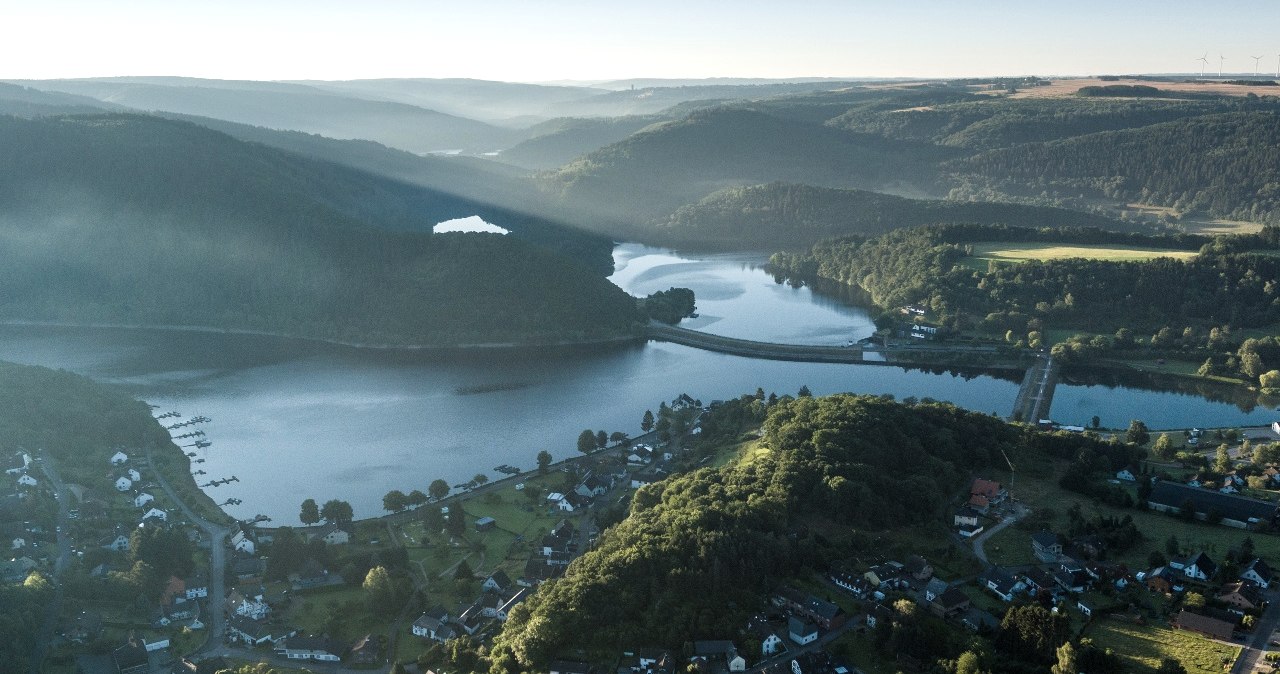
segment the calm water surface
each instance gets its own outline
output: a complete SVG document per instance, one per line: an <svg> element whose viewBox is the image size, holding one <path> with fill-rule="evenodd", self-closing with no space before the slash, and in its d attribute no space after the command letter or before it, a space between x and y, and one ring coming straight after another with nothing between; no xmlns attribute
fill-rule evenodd
<svg viewBox="0 0 1280 674"><path fill-rule="evenodd" d="M0 328L0 359L67 369L120 385L161 408L214 419L203 427L214 446L199 452L206 475L198 482L235 475L241 482L207 490L220 502L233 497L244 502L227 510L242 519L264 513L280 524L297 524L298 505L305 498L349 500L360 517L381 513L381 496L391 489L423 489L436 477L456 484L504 463L529 469L540 449L562 458L574 455L577 435L585 428L638 433L641 414L684 392L708 402L757 389L791 394L805 384L818 394L846 391L936 398L986 413L1008 414L1018 383L989 376L964 376L883 366L807 364L752 360L659 343L601 350L437 356L361 351L285 340L240 336L42 328ZM801 290L777 285L758 266L762 260L737 256L690 259L667 251L620 245L614 282L636 295L681 285L696 290L700 315L688 325L711 332L753 339L822 344L839 343L869 335L873 328L866 312ZM1120 426L1137 417L1157 428L1270 422L1270 408L1249 410L1197 396L1100 386L1063 385L1057 389L1052 415L1061 422L1085 424L1096 413L1106 425Z"/></svg>

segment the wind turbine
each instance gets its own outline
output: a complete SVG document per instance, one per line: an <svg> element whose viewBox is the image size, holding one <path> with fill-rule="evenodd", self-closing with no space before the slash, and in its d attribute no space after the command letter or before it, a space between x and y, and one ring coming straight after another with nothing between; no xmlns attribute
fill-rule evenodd
<svg viewBox="0 0 1280 674"><path fill-rule="evenodd" d="M1265 56L1254 56L1255 62L1255 78L1259 77L1259 68L1260 60Z"/></svg>
<svg viewBox="0 0 1280 674"><path fill-rule="evenodd" d="M1208 63L1207 56L1207 51L1203 56L1198 59L1196 59L1202 63L1201 70L1201 79L1204 79L1205 71L1205 67L1206 69Z"/></svg>
<svg viewBox="0 0 1280 674"><path fill-rule="evenodd" d="M1223 64L1225 60L1225 56L1220 53L1220 61L1219 78L1222 79L1223 75Z"/></svg>

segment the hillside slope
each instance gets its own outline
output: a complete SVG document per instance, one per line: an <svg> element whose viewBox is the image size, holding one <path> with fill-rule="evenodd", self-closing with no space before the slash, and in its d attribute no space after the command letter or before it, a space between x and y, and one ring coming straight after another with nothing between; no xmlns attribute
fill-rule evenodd
<svg viewBox="0 0 1280 674"><path fill-rule="evenodd" d="M0 319L188 325L249 329L356 342L432 344L573 339L625 334L635 320L633 299L581 264L510 235L434 235L413 230L421 224L409 206L431 195L404 196L407 187L332 164L321 163L242 141L187 123L134 115L102 115L32 120L0 118L0 257Z"/></svg>

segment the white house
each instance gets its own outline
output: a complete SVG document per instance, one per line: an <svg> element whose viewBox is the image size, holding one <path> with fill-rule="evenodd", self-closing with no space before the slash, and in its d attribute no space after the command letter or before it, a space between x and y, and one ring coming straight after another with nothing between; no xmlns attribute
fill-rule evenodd
<svg viewBox="0 0 1280 674"><path fill-rule="evenodd" d="M1182 570L1185 576L1195 580L1206 581L1216 575L1217 571L1217 566L1205 553L1201 552L1187 560Z"/></svg>
<svg viewBox="0 0 1280 674"><path fill-rule="evenodd" d="M1240 575L1240 579L1253 582L1264 588L1269 587L1273 576L1272 571L1266 563L1260 558L1255 558L1245 569Z"/></svg>
<svg viewBox="0 0 1280 674"><path fill-rule="evenodd" d="M18 478L17 483L22 486L33 487L37 486L38 482L35 478L32 477L28 474L23 474Z"/></svg>
<svg viewBox="0 0 1280 674"><path fill-rule="evenodd" d="M145 521L149 519L156 519L162 522L167 522L167 513L163 510L153 507L146 511L142 517L142 521Z"/></svg>
<svg viewBox="0 0 1280 674"><path fill-rule="evenodd" d="M18 452L12 456L9 462L5 466L5 474L17 474L25 472L29 467L31 460L30 456L24 452Z"/></svg>
<svg viewBox="0 0 1280 674"><path fill-rule="evenodd" d="M773 655L779 652L783 646L783 642L781 638L777 633L770 632L762 638L761 645L762 655L766 656Z"/></svg>
<svg viewBox="0 0 1280 674"><path fill-rule="evenodd" d="M315 637L291 637L276 647L276 653L284 655L287 659L332 662L340 661L343 650L342 646L327 638Z"/></svg>
<svg viewBox="0 0 1280 674"><path fill-rule="evenodd" d="M131 481L136 482L140 481L141 477L140 473L135 469L131 468L126 471L126 475Z"/></svg>
<svg viewBox="0 0 1280 674"><path fill-rule="evenodd" d="M788 618L788 630L790 639L795 643L802 646L817 640L818 636L818 628L813 624L794 617Z"/></svg>
<svg viewBox="0 0 1280 674"><path fill-rule="evenodd" d="M115 535L106 537L98 543L101 548L117 551L127 551L129 548L129 537L123 533L116 533Z"/></svg>
<svg viewBox="0 0 1280 674"><path fill-rule="evenodd" d="M115 487L120 492L125 492L132 488L132 480L122 476L115 481Z"/></svg>
<svg viewBox="0 0 1280 674"><path fill-rule="evenodd" d="M271 608L264 599L262 595L248 597L242 594L237 590L233 590L227 599L227 605L229 609L239 616L253 620L263 620L270 614Z"/></svg>
<svg viewBox="0 0 1280 674"><path fill-rule="evenodd" d="M1116 473L1116 479L1123 481L1134 482L1136 481L1136 475L1128 468L1124 468Z"/></svg>
<svg viewBox="0 0 1280 674"><path fill-rule="evenodd" d="M244 526L240 526L234 531L230 541L231 546L234 550L244 552L250 555L254 555L256 550L256 544L251 534Z"/></svg>
<svg viewBox="0 0 1280 674"><path fill-rule="evenodd" d="M110 463L114 466L118 466L122 465L128 461L128 456L123 452L117 451L110 459Z"/></svg>
<svg viewBox="0 0 1280 674"><path fill-rule="evenodd" d="M140 493L135 497L134 502L135 506L140 508L144 507L155 500L153 496L147 493Z"/></svg>
<svg viewBox="0 0 1280 674"><path fill-rule="evenodd" d="M318 531L315 536L320 538L328 545L344 545L350 543L350 533L342 524L336 523L332 523L327 525Z"/></svg>

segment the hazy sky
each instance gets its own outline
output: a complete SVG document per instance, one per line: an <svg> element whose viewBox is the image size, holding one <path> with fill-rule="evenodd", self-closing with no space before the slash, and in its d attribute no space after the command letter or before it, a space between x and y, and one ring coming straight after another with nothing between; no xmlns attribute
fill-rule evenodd
<svg viewBox="0 0 1280 674"><path fill-rule="evenodd" d="M642 77L949 76L1005 74L1080 74L1197 71L1196 58L1209 51L1212 72L1223 53L1228 71L1253 73L1253 55L1264 55L1262 70L1275 73L1280 46L1280 3L1275 0L1222 1L1034 0L883 0L879 1L633 0L627 2L551 0L414 1L397 0L0 0L0 79L130 75L173 75L242 79L337 79L383 77L460 77L528 81Z"/></svg>

